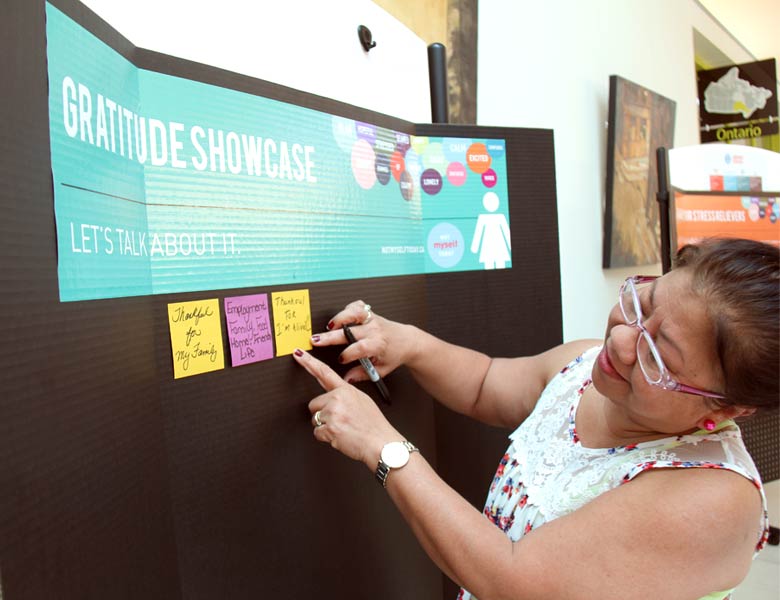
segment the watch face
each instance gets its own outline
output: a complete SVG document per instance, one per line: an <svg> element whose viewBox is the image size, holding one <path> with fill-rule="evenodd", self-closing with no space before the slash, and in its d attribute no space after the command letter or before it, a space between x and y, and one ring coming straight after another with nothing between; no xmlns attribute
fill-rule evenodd
<svg viewBox="0 0 780 600"><path fill-rule="evenodd" d="M405 465L409 459L409 451L403 443L399 442L392 442L387 444L382 448L381 455L381 460L391 468L399 468Z"/></svg>

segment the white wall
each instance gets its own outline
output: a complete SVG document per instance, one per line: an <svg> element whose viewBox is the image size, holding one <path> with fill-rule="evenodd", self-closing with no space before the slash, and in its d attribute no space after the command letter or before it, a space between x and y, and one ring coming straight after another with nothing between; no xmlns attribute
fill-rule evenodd
<svg viewBox="0 0 780 600"><path fill-rule="evenodd" d="M211 65L416 122L430 121L431 116L426 43L370 0L339 0L333 3L314 0L132 0L81 0L85 4L137 46ZM360 45L356 29L362 24L370 28L378 45L366 54Z"/></svg>
<svg viewBox="0 0 780 600"><path fill-rule="evenodd" d="M741 0L737 3L733 0L700 0L701 4L721 23L759 60L775 58L780 62L780 2L776 0Z"/></svg>
<svg viewBox="0 0 780 600"><path fill-rule="evenodd" d="M748 62L754 59L693 0L495 0L479 0L478 89L478 124L552 128L555 139L564 333L564 340L603 336L608 311L616 301L618 286L626 276L636 273L660 274L660 265L622 269L602 269L602 218L606 171L606 123L610 74L617 74L676 101L675 147L699 143L692 27L696 28L736 62Z"/></svg>

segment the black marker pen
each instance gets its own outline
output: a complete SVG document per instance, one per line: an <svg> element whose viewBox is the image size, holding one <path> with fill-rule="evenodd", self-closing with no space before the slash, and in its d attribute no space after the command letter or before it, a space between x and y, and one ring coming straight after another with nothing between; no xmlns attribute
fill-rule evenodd
<svg viewBox="0 0 780 600"><path fill-rule="evenodd" d="M378 389L383 400L387 405L391 404L389 391L386 385L376 370L374 366L368 358L362 357L358 359L362 367L369 377L371 381L375 384ZM353 344L357 341L350 329L348 325L344 325L343 330L348 343Z"/></svg>

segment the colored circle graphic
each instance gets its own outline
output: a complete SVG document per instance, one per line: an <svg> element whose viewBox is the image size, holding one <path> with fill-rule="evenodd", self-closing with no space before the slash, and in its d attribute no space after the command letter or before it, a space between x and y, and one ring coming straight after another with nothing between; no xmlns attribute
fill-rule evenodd
<svg viewBox="0 0 780 600"><path fill-rule="evenodd" d="M429 195L436 195L442 188L443 183L441 174L436 169L426 169L422 174L420 179L422 190Z"/></svg>
<svg viewBox="0 0 780 600"><path fill-rule="evenodd" d="M391 165L390 156L384 153L376 152L375 165L376 178L382 185L386 185L390 179L391 175Z"/></svg>
<svg viewBox="0 0 780 600"><path fill-rule="evenodd" d="M411 146L411 140L409 135L404 133L396 132L395 131L396 149L402 156L408 151Z"/></svg>
<svg viewBox="0 0 780 600"><path fill-rule="evenodd" d="M408 171L404 171L400 176L399 185L402 196L406 201L411 201L414 195L414 183L412 177Z"/></svg>
<svg viewBox="0 0 780 600"><path fill-rule="evenodd" d="M423 170L420 158L413 148L406 152L406 155L404 159L405 163L405 168L415 180L419 178Z"/></svg>
<svg viewBox="0 0 780 600"><path fill-rule="evenodd" d="M751 204L750 208L748 210L748 215L751 221L758 221L760 217L759 212L759 208L758 204Z"/></svg>
<svg viewBox="0 0 780 600"><path fill-rule="evenodd" d="M465 183L467 176L466 166L459 162L453 162L448 165L446 173L447 179L452 186L460 186Z"/></svg>
<svg viewBox="0 0 780 600"><path fill-rule="evenodd" d="M442 173L446 169L447 161L444 154L442 144L439 142L435 142L428 145L421 156L423 167L426 169L435 169Z"/></svg>
<svg viewBox="0 0 780 600"><path fill-rule="evenodd" d="M358 138L364 140L368 142L370 146L373 146L376 138L376 126L372 124L360 122L356 122L355 126L357 135Z"/></svg>
<svg viewBox="0 0 780 600"><path fill-rule="evenodd" d="M494 141L489 141L486 145L488 152L493 159L502 157L505 152L505 142L497 140L492 140Z"/></svg>
<svg viewBox="0 0 780 600"><path fill-rule="evenodd" d="M337 116L332 116L332 128L334 139L341 150L345 152L351 152L354 144L357 138L355 124L353 120Z"/></svg>
<svg viewBox="0 0 780 600"><path fill-rule="evenodd" d="M354 176L357 182L360 187L367 190L372 188L375 183L377 178L375 168L375 156L372 148L367 141L360 139L355 142L352 150L351 159L351 164Z"/></svg>
<svg viewBox="0 0 780 600"><path fill-rule="evenodd" d="M495 186L497 182L497 175L493 169L489 169L482 174L482 181L485 187L491 188Z"/></svg>
<svg viewBox="0 0 780 600"><path fill-rule="evenodd" d="M472 142L471 139L465 138L443 138L442 145L445 158L450 162L461 162L465 161L466 153Z"/></svg>
<svg viewBox="0 0 780 600"><path fill-rule="evenodd" d="M419 155L423 153L430 142L429 138L426 136L414 136L411 142L411 148Z"/></svg>
<svg viewBox="0 0 780 600"><path fill-rule="evenodd" d="M431 229L427 239L427 251L434 263L443 268L450 268L456 266L460 261L464 252L464 239L462 234L458 228L454 225L449 223L439 223Z"/></svg>
<svg viewBox="0 0 780 600"><path fill-rule="evenodd" d="M469 168L476 173L481 174L485 172L490 168L491 162L491 158L484 143L480 143L478 142L471 145L467 151L466 158L466 163Z"/></svg>
<svg viewBox="0 0 780 600"><path fill-rule="evenodd" d="M383 153L389 156L396 150L395 137L392 132L381 128L377 130L376 137L373 146L377 153Z"/></svg>
<svg viewBox="0 0 780 600"><path fill-rule="evenodd" d="M392 154L390 161L391 169L392 174L396 181L400 181L401 176L405 169L405 161L403 155L397 151Z"/></svg>

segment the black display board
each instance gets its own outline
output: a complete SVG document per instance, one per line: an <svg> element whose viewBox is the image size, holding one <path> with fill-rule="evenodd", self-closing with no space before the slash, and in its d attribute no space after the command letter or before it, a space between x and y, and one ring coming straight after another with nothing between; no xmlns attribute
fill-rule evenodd
<svg viewBox="0 0 780 600"><path fill-rule="evenodd" d="M63 303L58 298L56 239L49 144L44 1L12 0L0 3L0 75L3 83L0 138L0 340L0 596L3 600L62 599L367 598L380 599L453 597L455 588L428 559L381 488L366 469L313 440L307 404L320 390L289 356L178 380L173 379L166 304L204 297L204 292ZM446 339L496 355L536 354L562 339L554 160L552 131L413 124L233 73L135 48L80 3L58 0L54 4L139 66L297 104L415 134L502 137L506 140L513 267L505 270L309 283L314 331L349 301L362 297L386 317L418 325ZM397 429L414 442L450 484L481 509L492 474L507 444L506 432L476 424L435 405L403 368L386 379L395 403L383 409ZM211 292L216 297L278 290L267 287ZM314 351L333 366L338 349Z"/></svg>

